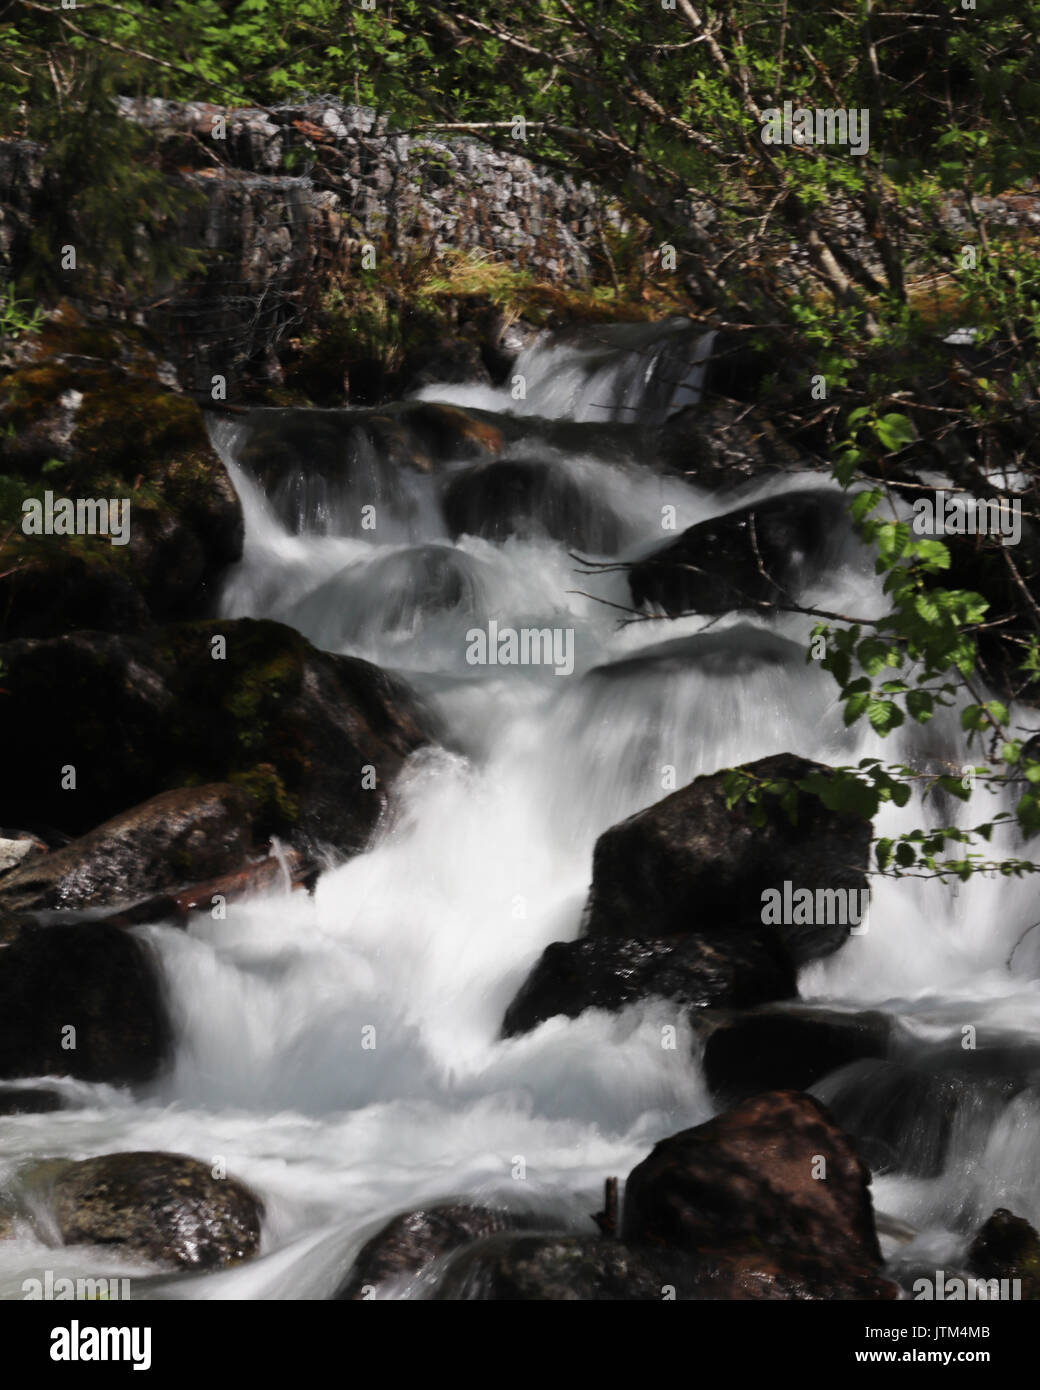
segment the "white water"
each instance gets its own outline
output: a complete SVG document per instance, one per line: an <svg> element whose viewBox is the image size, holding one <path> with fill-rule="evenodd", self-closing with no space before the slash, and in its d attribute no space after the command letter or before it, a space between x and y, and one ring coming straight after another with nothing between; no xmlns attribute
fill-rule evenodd
<svg viewBox="0 0 1040 1390"><path fill-rule="evenodd" d="M622 576L580 577L564 545L549 540L451 541L436 518L432 479L418 480L410 522L383 530L392 539L351 538L348 517L322 534L291 535L235 461L240 432L226 427L216 435L246 509L246 554L225 591L224 612L289 621L320 646L365 657L406 675L445 718L453 750L417 754L398 783L399 815L369 852L323 874L313 894L279 892L230 908L225 922L198 917L186 932L160 923L140 930L161 957L179 1041L173 1070L144 1097L65 1081L69 1110L8 1120L0 1136L0 1181L28 1158L154 1147L224 1162L266 1201L262 1257L238 1269L191 1280L138 1270L137 1296L285 1298L326 1297L345 1274L357 1245L392 1213L454 1194L534 1209L588 1231L607 1174L625 1175L656 1140L713 1113L679 1011L665 1003L548 1022L524 1039L498 1040L503 1011L545 945L577 935L595 838L608 825L664 796L670 766L678 786L701 773L784 749L839 764L866 756L960 758L953 726L887 740L843 727L832 680L802 658L811 624L794 616L619 624L619 612L577 591L625 604ZM886 1009L900 1019L923 1054L975 1025L979 1048L1003 1035L1040 1045L1040 930L1007 957L1034 915L1030 882L975 882L963 887L884 879L875 883L867 933L801 974L803 997ZM999 1204L1040 1222L1040 1190L1033 1157L1040 1129L1036 1092L1026 1088L956 1135L949 1167L939 1178L880 1177L874 1203L922 1233L900 1258L949 1259L964 1249L965 1233ZM679 530L734 504L653 472L575 455L558 462L625 520L627 556L661 541L661 505L676 506ZM467 665L466 631L494 618L504 625L574 628L575 672ZM797 642L793 658L700 670L682 653L604 675L593 670L707 629L721 633L746 625ZM524 364L547 413L593 419L589 404L618 383L580 354L533 349ZM57 1265L62 1273L127 1273L106 1251L48 1250L28 1228L0 1246L0 1296L21 1297L21 1280ZM827 607L870 615L879 601L853 544L812 596ZM424 599L442 563L458 564L462 580L457 606L425 612ZM447 387L440 397L492 409L509 408L508 392ZM914 805L883 817L883 829L922 822ZM632 362L613 363L627 408L632 405ZM680 1024L679 1049L661 1049L662 1024ZM522 452L538 455L538 419ZM798 485L791 478L757 495Z"/></svg>

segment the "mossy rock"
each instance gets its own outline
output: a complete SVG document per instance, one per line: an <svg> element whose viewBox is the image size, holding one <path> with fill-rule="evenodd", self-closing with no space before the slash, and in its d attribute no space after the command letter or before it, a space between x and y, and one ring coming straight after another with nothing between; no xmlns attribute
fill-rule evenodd
<svg viewBox="0 0 1040 1390"><path fill-rule="evenodd" d="M223 465L209 442L202 412L194 401L165 385L159 363L129 333L94 328L66 309L45 327L28 357L0 381L0 637L47 636L82 628L129 632L153 623L201 616L212 611L220 579L228 566L241 557L243 533L242 509ZM48 491L56 498L129 501L129 542L117 545L109 535L25 534L23 504L30 498L43 502Z"/></svg>
<svg viewBox="0 0 1040 1390"><path fill-rule="evenodd" d="M257 836L277 834L306 849L320 842L350 854L365 847L386 805L388 786L407 755L426 740L427 719L405 687L366 661L319 652L295 630L274 622L239 619L179 624L132 635L83 632L46 640L20 640L1 645L4 725L15 731L0 797L0 823L39 826L77 836L152 796L175 787L231 782L247 794Z"/></svg>

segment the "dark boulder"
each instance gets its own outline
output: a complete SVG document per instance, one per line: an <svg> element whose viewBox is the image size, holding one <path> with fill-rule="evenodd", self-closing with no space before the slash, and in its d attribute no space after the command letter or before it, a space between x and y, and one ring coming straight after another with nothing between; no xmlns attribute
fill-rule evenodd
<svg viewBox="0 0 1040 1390"><path fill-rule="evenodd" d="M518 1228L529 1223L504 1210L454 1203L443 1203L404 1213L393 1218L365 1243L359 1252L346 1278L333 1295L333 1299L343 1301L360 1300L389 1281L415 1276L436 1259L482 1237Z"/></svg>
<svg viewBox="0 0 1040 1390"><path fill-rule="evenodd" d="M226 783L176 789L163 793L110 820L80 838L9 873L0 884L0 904L13 911L104 907L135 900L145 895L213 877L240 866L255 848L252 826L252 803L245 789Z"/></svg>
<svg viewBox="0 0 1040 1390"><path fill-rule="evenodd" d="M185 1269L210 1270L252 1257L259 1249L263 1204L244 1184L230 1177L215 1178L207 1165L188 1156L158 1152L117 1153L62 1165L52 1183L51 1202L56 1226L65 1245L86 1244L118 1247L124 1254Z"/></svg>
<svg viewBox="0 0 1040 1390"><path fill-rule="evenodd" d="M364 536L362 508L370 504L399 516L409 515L411 504L404 486L400 462L411 461L405 441L396 441L378 421L370 430L366 413L346 409L330 410L297 408L251 411L245 419L236 453L239 463L257 479L280 518L292 531Z"/></svg>
<svg viewBox="0 0 1040 1390"><path fill-rule="evenodd" d="M760 400L748 405L705 398L699 405L687 407L664 422L656 432L653 451L663 469L687 477L699 488L729 490L770 477L811 472L814 467L812 456L785 440L768 408L763 407ZM827 471L817 464L819 473Z"/></svg>
<svg viewBox="0 0 1040 1390"><path fill-rule="evenodd" d="M810 1251L784 1247L737 1250L707 1250L688 1256L675 1272L675 1299L681 1301L890 1301L899 1298L899 1288L868 1263L848 1265Z"/></svg>
<svg viewBox="0 0 1040 1390"><path fill-rule="evenodd" d="M827 809L816 792L797 790L792 821L776 793L763 791L758 808L765 822L758 825L746 799L727 808L724 771L703 777L606 831L596 843L586 931L590 936L631 936L635 925L646 936L669 936L722 928L762 930L767 893L784 894L784 885L813 894L811 921L785 921L772 925L798 964L831 953L843 945L851 929L839 906L863 900L841 895L866 893L871 836L871 822ZM741 771L760 781L784 786L797 784L812 773L828 775L829 769L790 754L777 754L742 766Z"/></svg>
<svg viewBox="0 0 1040 1390"><path fill-rule="evenodd" d="M504 434L492 414L478 411L466 411L452 405L426 401L415 403L410 402L401 407L398 416L428 452L435 465L478 459L487 459L500 453L504 443Z"/></svg>
<svg viewBox="0 0 1040 1390"><path fill-rule="evenodd" d="M794 996L796 992L795 971L783 948L775 938L764 932L758 936L751 934L723 936L690 935L679 939L653 940L599 937L552 944L544 952L506 1012L502 1036L524 1034L555 1014L575 1018L588 1007L615 1010L651 997L665 998L692 1009L723 1005L741 1007Z"/></svg>
<svg viewBox="0 0 1040 1390"><path fill-rule="evenodd" d="M833 490L813 489L772 497L694 525L631 567L628 576L633 602L638 606L652 605L671 615L687 612L719 614L734 610L793 604L805 585L821 575L837 556L842 543L851 535L847 495Z"/></svg>
<svg viewBox="0 0 1040 1390"><path fill-rule="evenodd" d="M349 854L364 848L388 803L387 787L409 753L425 741L423 717L406 686L363 660L319 652L294 630L271 621L225 620L179 625L133 637L85 633L44 641L19 641L0 647L5 674L4 715L20 736L10 750L0 798L0 820L18 820L79 835L159 792L188 784L231 782L248 793L257 836L276 834L302 848L318 840ZM63 787L69 767L75 770L75 789Z"/></svg>
<svg viewBox="0 0 1040 1390"><path fill-rule="evenodd" d="M799 1006L761 1009L732 1015L721 1021L704 1019L707 1032L702 1059L706 1081L713 1095L730 1103L767 1090L806 1090L833 1072L867 1058L882 1058L888 1049L891 1031L891 1021L882 1013L848 1013Z"/></svg>
<svg viewBox="0 0 1040 1390"><path fill-rule="evenodd" d="M116 927L96 922L46 926L11 917L0 919L0 1078L62 1074L93 1082L130 1085L154 1078L169 1053L171 1031L153 959L146 945Z"/></svg>
<svg viewBox="0 0 1040 1390"><path fill-rule="evenodd" d="M815 1253L840 1269L879 1273L881 1262L869 1189L870 1175L846 1137L815 1098L792 1090L763 1093L706 1123L664 1139L630 1174L624 1196L621 1239L636 1246L695 1254L715 1250L790 1250Z"/></svg>
<svg viewBox="0 0 1040 1390"><path fill-rule="evenodd" d="M666 1296L668 1281L648 1257L617 1242L594 1236L525 1234L492 1236L465 1247L449 1263L432 1294L435 1300L496 1301L658 1301Z"/></svg>
<svg viewBox="0 0 1040 1390"><path fill-rule="evenodd" d="M805 648L794 641L748 623L739 623L721 632L703 632L650 645L629 656L594 667L587 675L590 682L615 684L623 681L681 677L687 674L723 679L747 676L765 668L805 670Z"/></svg>
<svg viewBox="0 0 1040 1390"><path fill-rule="evenodd" d="M980 1229L973 1240L967 1256L968 1270L972 1275L988 1280L1021 1280L1021 1296L1023 1300L1040 1301L1040 1236L1030 1223L1003 1208L998 1208Z"/></svg>
<svg viewBox="0 0 1040 1390"><path fill-rule="evenodd" d="M64 1108L63 1099L56 1091L41 1087L20 1087L0 1086L0 1115L15 1116L13 1115L48 1113Z"/></svg>
<svg viewBox="0 0 1040 1390"><path fill-rule="evenodd" d="M618 548L621 532L619 522L603 501L587 493L562 465L538 460L513 458L471 468L452 474L443 492L442 505L448 527L454 538L466 533L501 542L511 536L546 535L582 550L597 553L611 553Z"/></svg>

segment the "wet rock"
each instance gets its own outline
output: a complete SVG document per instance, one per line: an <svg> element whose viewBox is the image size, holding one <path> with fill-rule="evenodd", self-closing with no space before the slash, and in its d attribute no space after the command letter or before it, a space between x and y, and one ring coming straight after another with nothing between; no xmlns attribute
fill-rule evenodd
<svg viewBox="0 0 1040 1390"><path fill-rule="evenodd" d="M750 675L764 668L805 670L805 648L796 642L747 623L738 623L722 632L705 632L652 645L641 649L633 655L592 668L589 673L590 679L602 682L649 677L669 677L692 673L711 678L725 679Z"/></svg>
<svg viewBox="0 0 1040 1390"><path fill-rule="evenodd" d="M254 410L245 417L244 435L237 460L257 479L280 518L296 533L361 535L362 506L387 507L393 514L403 514L410 506L400 472L378 446L388 433L385 424L371 430L365 414L351 410ZM397 449L397 459L408 458L407 446Z"/></svg>
<svg viewBox="0 0 1040 1390"><path fill-rule="evenodd" d="M167 1056L172 1035L153 957L145 944L115 927L97 922L46 926L11 916L0 918L0 1077L9 1079L46 1075L70 1075L86 1081L132 1084L148 1081L157 1074Z"/></svg>
<svg viewBox="0 0 1040 1390"><path fill-rule="evenodd" d="M56 1091L41 1087L16 1087L0 1086L0 1115L13 1115L48 1113L64 1108L63 1099Z"/></svg>
<svg viewBox="0 0 1040 1390"><path fill-rule="evenodd" d="M477 535L493 541L502 541L513 535L543 534L584 551L607 553L616 550L621 539L618 520L601 500L586 493L561 465L531 459L509 459L452 474L441 499L444 515L452 535Z"/></svg>
<svg viewBox="0 0 1040 1390"><path fill-rule="evenodd" d="M967 1268L972 1275L988 1280L1021 1280L1021 1296L1023 1300L1040 1301L1040 1235L1027 1221L1004 1208L997 1208L976 1235L968 1251Z"/></svg>
<svg viewBox="0 0 1040 1390"><path fill-rule="evenodd" d="M609 937L586 938L548 946L506 1011L502 1035L508 1037L527 1032L555 1014L575 1018L588 1007L615 1011L651 997L665 998L692 1009L723 1005L742 1007L793 996L797 991L794 967L776 939L765 933L719 937L692 935L676 940L639 940Z"/></svg>
<svg viewBox="0 0 1040 1390"><path fill-rule="evenodd" d="M401 1214L393 1218L362 1247L347 1277L334 1294L332 1299L344 1301L364 1299L369 1289L376 1289L389 1281L418 1274L434 1260L478 1239L500 1232L517 1229L528 1223L507 1211L458 1203L444 1203Z"/></svg>
<svg viewBox="0 0 1040 1390"><path fill-rule="evenodd" d="M11 838L0 837L0 876L5 875L16 869L27 860L46 852L46 846L30 834L21 834Z"/></svg>
<svg viewBox="0 0 1040 1390"><path fill-rule="evenodd" d="M958 1078L930 1072L928 1065L888 1058L872 1059L847 1066L840 1074L814 1084L815 1092L828 1107L842 1127L855 1140L859 1153L875 1173L901 1172L916 1177L935 1178L943 1171L955 1123L964 1106L983 1102L983 1097Z"/></svg>
<svg viewBox="0 0 1040 1390"><path fill-rule="evenodd" d="M6 515L23 518L23 503L38 503L40 533L13 528L4 535L0 555L0 639L49 636L79 628L129 632L159 622L202 616L213 609L222 575L241 556L243 533L242 511L225 469L211 445L197 404L163 384L161 365L126 335L85 325L69 311L47 324L28 357L3 377L0 422L0 502ZM45 533L48 494L53 508L62 499L84 506L83 526L94 525L95 533Z"/></svg>
<svg viewBox="0 0 1040 1390"><path fill-rule="evenodd" d="M488 458L501 452L504 441L502 432L492 417L479 412L468 412L454 406L435 402L421 402L404 406L399 417L414 432L436 463Z"/></svg>
<svg viewBox="0 0 1040 1390"><path fill-rule="evenodd" d="M86 633L45 641L12 642L0 648L5 674L5 718L21 731L0 790L0 818L52 826L78 836L133 805L178 785L232 782L248 794L257 836L277 835L303 850L320 841L348 854L364 848L388 803L388 787L406 757L426 739L425 719L406 686L365 661L316 651L297 631L273 622L242 619L179 625L132 637Z"/></svg>
<svg viewBox="0 0 1040 1390"><path fill-rule="evenodd" d="M723 772L704 777L606 831L596 843L586 931L591 936L631 936L633 929L657 937L724 928L761 931L766 892L783 893L785 883L812 893L812 922L780 922L773 927L799 964L831 953L844 943L851 927L841 905L863 901L850 895L865 893L871 834L870 822L828 810L814 792L798 791L794 824L772 793L763 793L761 804L766 823L757 826L745 801L727 809ZM811 772L827 774L827 768L789 754L778 754L742 766L744 771L763 781L802 780ZM818 894L839 889L838 900Z"/></svg>
<svg viewBox="0 0 1040 1390"><path fill-rule="evenodd" d="M249 1258L258 1252L264 1206L246 1186L232 1177L215 1178L208 1166L188 1156L157 1152L115 1153L62 1166L52 1188L53 1212L63 1243L117 1246L122 1253L187 1269L210 1270Z"/></svg>
<svg viewBox="0 0 1040 1390"><path fill-rule="evenodd" d="M852 534L847 515L848 497L833 490L811 489L769 498L696 524L630 568L628 578L634 604L655 607L673 616L686 612L719 614L734 610L793 604L804 586L820 576L837 558L843 541Z"/></svg>
<svg viewBox="0 0 1040 1390"><path fill-rule="evenodd" d="M687 477L700 488L730 489L768 477L812 471L812 458L804 455L781 436L769 412L757 402L749 406L706 398L700 405L687 408L666 421L656 432L653 453L662 469Z"/></svg>
<svg viewBox="0 0 1040 1390"><path fill-rule="evenodd" d="M433 1295L435 1300L496 1301L637 1301L660 1300L665 1296L665 1279L648 1257L617 1242L592 1235L494 1235L463 1248L450 1262L439 1281Z"/></svg>
<svg viewBox="0 0 1040 1390"><path fill-rule="evenodd" d="M789 1090L763 1093L701 1125L664 1139L630 1174L624 1196L620 1238L636 1247L700 1255L712 1251L743 1253L809 1252L832 1265L839 1274L877 1275L882 1267L869 1190L870 1174L823 1106L810 1096Z"/></svg>
<svg viewBox="0 0 1040 1390"><path fill-rule="evenodd" d="M831 1010L800 1007L762 1008L720 1020L704 1018L706 1034L702 1061L706 1082L714 1095L731 1103L770 1089L806 1090L826 1076L862 1059L883 1057L888 1049L892 1028L886 1015L874 1012L850 1014Z"/></svg>
<svg viewBox="0 0 1040 1390"><path fill-rule="evenodd" d="M0 884L0 904L15 912L45 909L107 907L190 882L197 882L239 866L255 848L252 821L253 803L244 788L227 783L181 788L162 793L105 823L83 837L8 874Z"/></svg>
<svg viewBox="0 0 1040 1390"><path fill-rule="evenodd" d="M890 1301L899 1298L899 1287L868 1264L849 1265L806 1250L757 1248L745 1250L705 1250L689 1256L673 1273L676 1301Z"/></svg>
<svg viewBox="0 0 1040 1390"><path fill-rule="evenodd" d="M427 386L443 383L492 385L492 379L481 350L481 345L474 334L461 334L425 346L408 355L402 373L402 388L405 395L416 392Z"/></svg>

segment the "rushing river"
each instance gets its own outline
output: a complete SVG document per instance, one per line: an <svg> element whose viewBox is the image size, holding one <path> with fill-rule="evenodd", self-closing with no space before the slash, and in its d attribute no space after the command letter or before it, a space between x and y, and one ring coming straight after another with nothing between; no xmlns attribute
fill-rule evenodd
<svg viewBox="0 0 1040 1390"><path fill-rule="evenodd" d="M582 575L565 543L544 539L451 540L435 500L436 476L410 477L402 506L384 505L373 533L355 524L365 496L297 489L301 512L291 526L239 461L247 426L221 422L214 434L246 509L246 550L222 597L225 615L269 617L293 625L320 647L364 657L406 677L443 720L443 745L416 755L397 784L397 812L368 852L321 875L313 895L285 890L230 907L226 920L138 928L160 954L178 1041L171 1070L144 1094L60 1080L67 1109L5 1120L0 1137L0 1177L28 1158L159 1148L217 1161L260 1193L267 1207L261 1256L245 1266L198 1278L148 1271L90 1249L53 1250L27 1237L0 1243L0 1295L21 1298L22 1279L42 1272L135 1275L134 1296L200 1298L316 1298L330 1295L361 1242L393 1213L453 1194L544 1213L558 1226L591 1231L606 1175L625 1175L658 1139L713 1114L687 1025L667 1002L549 1021L527 1037L499 1040L503 1012L545 945L578 934L595 838L608 826L666 795L668 767L679 786L700 774L783 750L843 765L874 754L890 761L964 761L955 718L879 740L866 726L845 730L832 679L813 662L757 660L757 632L808 643L810 618L731 614L710 623L746 660L633 659L610 680L590 672L708 628L708 618L623 623L624 575ZM800 995L838 1009L881 1009L896 1019L904 1068L861 1062L813 1088L855 1110L867 1132L896 1102L909 1070L924 1078L902 1133L904 1160L874 1178L875 1208L903 1228L882 1242L894 1262L955 1263L974 1228L1000 1205L1039 1225L1040 930L1022 936L1039 914L1030 880L977 880L965 885L874 879L868 931L800 973ZM675 507L676 532L742 502L821 481L790 475L722 496L657 473L653 460L603 446L610 422L657 418L695 398L710 339L688 355L689 371L664 373L676 346L595 352L578 344L531 347L517 365L527 396L518 402L509 387L427 387L424 397L522 417L505 455L548 459L575 480L590 506L617 520L620 556L633 557L662 541L662 507ZM469 664L467 632L498 625L572 632L573 668ZM852 537L838 539L825 577L808 596L829 610L880 612L872 570ZM588 451L547 444L548 419L587 423ZM879 817L880 830L922 822L915 803ZM661 1023L681 1023L678 1049L661 1049ZM978 805L944 812L972 822L989 817ZM934 1151L943 1136L938 1173L912 1158Z"/></svg>

